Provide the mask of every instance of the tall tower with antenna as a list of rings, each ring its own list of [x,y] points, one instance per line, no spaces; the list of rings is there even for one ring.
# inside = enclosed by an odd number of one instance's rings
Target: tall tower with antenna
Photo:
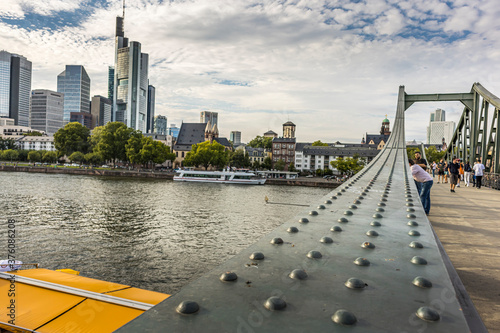
[[[123,15],[116,18],[115,49],[114,93],[113,96],[113,121],[119,121],[124,123],[128,126],[146,134],[147,116],[148,76],[148,63],[149,58],[147,54],[141,52],[141,43],[134,41],[129,41],[125,36],[124,30],[125,8],[125,0],[123,0]]]

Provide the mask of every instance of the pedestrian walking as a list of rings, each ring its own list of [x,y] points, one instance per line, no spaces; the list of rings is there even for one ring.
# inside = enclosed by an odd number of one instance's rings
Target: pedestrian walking
[[[459,165],[457,157],[453,157],[452,163],[448,163],[448,172],[450,176],[450,192],[455,192],[455,190],[459,177]]]
[[[448,173],[449,175],[448,169],[448,165],[449,163],[445,161],[444,179],[444,183],[448,183]]]
[[[443,159],[442,158],[438,164],[437,163],[438,175],[438,183],[444,183],[445,167],[445,163]]]
[[[478,158],[476,163],[473,168],[476,179],[476,188],[479,189],[481,188],[482,176],[483,178],[485,167],[481,162],[480,158]]]
[[[460,184],[463,179],[464,170],[463,169],[463,164],[461,160],[459,159],[457,159],[459,166],[459,177],[457,181],[457,187],[460,187]]]
[[[435,177],[435,173],[437,166],[437,165],[436,161],[433,161],[432,166],[432,175],[433,179]]]
[[[420,200],[427,216],[430,211],[431,204],[430,197],[430,191],[433,184],[433,180],[431,176],[422,168],[418,165],[412,160],[410,158],[409,162],[412,175],[415,181],[421,184]]]
[[[472,168],[471,167],[469,161],[467,161],[464,165],[464,179],[466,187],[469,187],[470,185],[470,181]]]

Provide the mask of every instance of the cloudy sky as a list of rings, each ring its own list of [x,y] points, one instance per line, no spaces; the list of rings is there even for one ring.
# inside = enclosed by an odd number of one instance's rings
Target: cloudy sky
[[[298,141],[340,141],[359,142],[365,133],[377,133],[386,113],[392,122],[395,112],[399,85],[405,85],[407,93],[469,92],[473,82],[480,82],[495,95],[500,95],[500,7],[497,0],[323,0],[126,0],[125,36],[142,43],[142,51],[150,55],[149,80],[157,89],[157,114],[167,115],[169,123],[198,122],[201,110],[218,111],[221,135],[228,136],[231,130],[240,130],[244,142],[270,129],[282,134],[281,124],[291,119],[297,126]],[[1,0],[0,5],[0,49],[24,55],[33,62],[33,89],[56,89],[56,76],[63,71],[66,64],[83,64],[92,79],[91,94],[107,95],[107,67],[113,65],[115,17],[122,14],[122,0]],[[407,112],[407,139],[424,140],[429,113],[439,107],[447,110],[447,120],[458,120],[463,107],[458,103],[422,103],[413,105]]]

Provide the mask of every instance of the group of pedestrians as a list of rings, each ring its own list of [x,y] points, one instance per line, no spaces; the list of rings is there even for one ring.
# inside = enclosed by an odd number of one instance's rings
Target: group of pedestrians
[[[410,159],[409,162],[412,174],[426,215],[429,214],[431,205],[430,198],[430,190],[433,185],[433,181],[437,170],[438,179],[437,183],[447,183],[449,178],[450,186],[450,192],[455,193],[456,187],[460,187],[460,183],[461,179],[465,182],[465,186],[469,187],[471,178],[473,179],[473,186],[480,190],[485,168],[478,157],[472,168],[468,160],[465,164],[458,157],[453,157],[452,162],[448,163],[441,159],[439,163],[434,162],[429,166],[426,160],[422,158],[420,152],[416,151],[414,160]],[[432,172],[432,176],[427,172],[428,168]]]

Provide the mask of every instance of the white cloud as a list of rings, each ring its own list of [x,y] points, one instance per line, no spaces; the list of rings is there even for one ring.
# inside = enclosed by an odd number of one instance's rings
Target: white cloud
[[[395,111],[398,86],[404,83],[409,93],[467,92],[475,81],[481,82],[494,93],[500,95],[500,83],[493,73],[498,73],[499,42],[498,9],[494,0],[481,2],[470,10],[476,19],[465,18],[468,23],[453,23],[465,14],[459,8],[451,10],[444,2],[438,0],[378,1],[363,1],[355,3],[346,0],[328,1],[333,11],[322,7],[324,1],[249,1],[221,0],[208,2],[199,0],[165,2],[159,5],[154,1],[128,0],[125,27],[125,36],[141,42],[143,51],[150,54],[150,79],[157,89],[157,110],[174,123],[198,121],[199,110],[220,111],[220,131],[227,136],[231,130],[241,130],[245,141],[270,129],[280,133],[282,123],[290,119],[296,124],[298,141],[359,141],[365,132],[376,133],[386,113],[391,120]],[[83,64],[92,78],[92,94],[107,95],[107,66],[113,64],[115,16],[121,14],[121,1],[115,1],[106,9],[98,8],[78,26],[46,30],[40,29],[28,30],[0,23],[0,45],[8,45],[8,51],[23,54],[34,63],[33,88],[56,89],[56,77],[67,64]],[[411,139],[424,139],[429,112],[440,106],[451,113],[460,111],[461,105],[452,103],[448,106],[430,104],[414,105],[408,113],[407,129]],[[414,28],[428,30],[440,37],[425,38],[397,36],[402,32],[406,33]],[[447,34],[456,37],[463,29],[473,30],[471,35],[455,41],[446,39]],[[46,0],[48,11],[53,13],[58,2]],[[87,2],[73,1],[66,8],[83,7]],[[248,86],[220,84],[229,81],[242,82]],[[330,19],[335,20],[329,25],[323,23]],[[345,30],[354,24],[358,29]],[[371,37],[359,35],[362,31]]]

